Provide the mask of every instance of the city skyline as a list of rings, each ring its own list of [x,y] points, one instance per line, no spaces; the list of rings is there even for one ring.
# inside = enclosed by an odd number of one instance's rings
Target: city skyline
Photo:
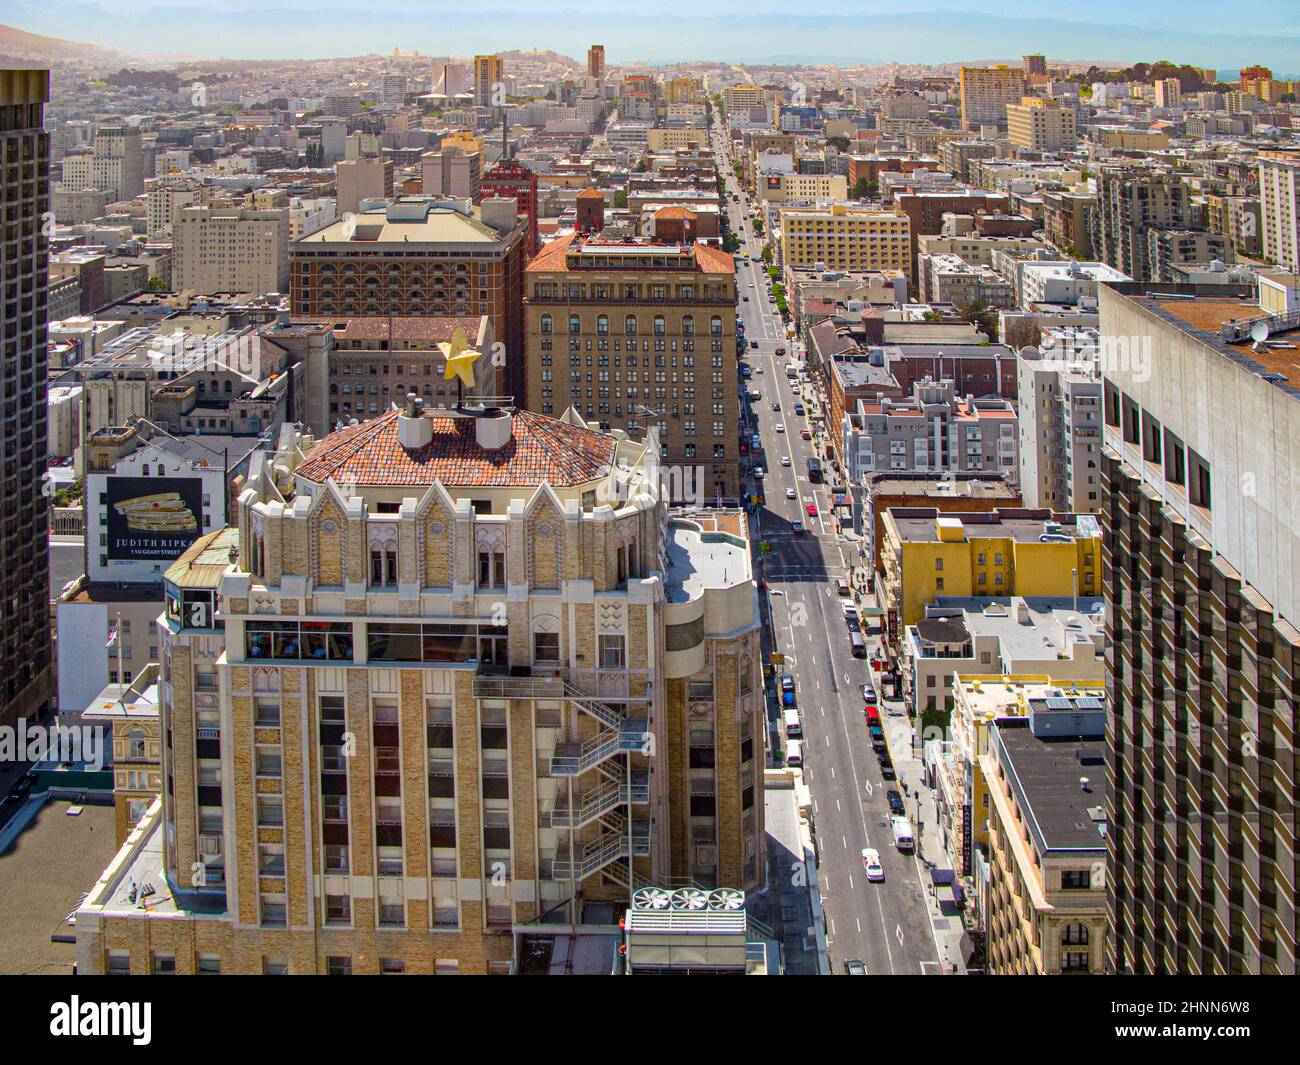
[[[995,5],[988,0],[938,0],[926,10],[901,13],[876,0],[854,6],[852,13],[820,1],[805,6],[797,19],[774,3],[712,5],[708,15],[698,15],[698,7],[667,0],[632,14],[612,14],[587,0],[567,0],[559,10],[528,0],[501,0],[469,12],[429,12],[423,5],[392,0],[373,7],[352,5],[308,6],[301,0],[286,0],[272,9],[243,5],[234,8],[256,16],[261,33],[249,36],[244,22],[195,1],[152,6],[145,12],[118,2],[83,3],[64,0],[40,4],[22,0],[5,15],[8,24],[33,33],[97,43],[126,52],[237,59],[304,59],[390,53],[395,45],[433,55],[509,50],[522,43],[578,58],[582,52],[574,26],[598,13],[611,65],[667,64],[709,61],[780,65],[933,64],[1010,59],[1031,50],[1065,61],[1122,63],[1164,59],[1227,68],[1261,61],[1286,74],[1300,42],[1300,23],[1294,6],[1273,0],[1257,5],[1257,24],[1269,24],[1269,32],[1241,33],[1234,22],[1215,19],[1219,6],[1200,0],[1183,5],[1161,0],[1137,10],[1116,1],[1092,5],[1089,19],[1043,18],[1039,7],[1024,0]],[[437,29],[411,25],[411,19],[432,14]],[[1154,49],[1151,34],[1158,29],[1160,44]],[[140,47],[146,31],[151,47]]]

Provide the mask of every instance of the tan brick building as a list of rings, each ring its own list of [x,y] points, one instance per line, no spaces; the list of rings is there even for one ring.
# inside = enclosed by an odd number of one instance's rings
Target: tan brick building
[[[238,506],[238,527],[198,541],[168,572],[162,663],[163,790],[77,912],[78,964],[81,973],[481,973],[514,971],[528,934],[563,935],[570,920],[610,937],[633,889],[648,883],[755,886],[762,882],[764,713],[757,621],[744,516],[732,511],[673,517],[659,488],[657,443],[601,433],[577,420],[492,408],[427,414],[418,409],[392,413],[315,441],[285,427],[276,454],[256,457]],[[156,889],[147,908],[136,906],[129,888],[148,882]]]
[[[708,245],[606,240],[576,234],[549,244],[526,268],[526,354],[529,408],[556,415],[573,406],[583,418],[637,434],[654,425],[658,431],[662,462],[677,474],[669,496],[677,501],[695,495],[705,502],[739,496],[739,409],[735,320],[736,286],[732,256]]]

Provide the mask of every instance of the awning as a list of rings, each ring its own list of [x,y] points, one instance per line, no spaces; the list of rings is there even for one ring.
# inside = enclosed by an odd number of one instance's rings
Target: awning
[[[931,877],[933,885],[946,885],[955,883],[955,872],[951,869],[931,868]]]

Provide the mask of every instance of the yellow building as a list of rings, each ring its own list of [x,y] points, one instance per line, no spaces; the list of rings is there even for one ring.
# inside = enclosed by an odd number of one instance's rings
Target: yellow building
[[[846,199],[848,194],[847,178],[842,175],[825,175],[790,173],[759,173],[757,181],[757,194],[760,200],[775,203],[838,200]]]
[[[751,83],[731,86],[723,90],[722,95],[726,111],[744,110],[759,107],[764,107],[766,103],[766,94],[764,89],[760,86]]]
[[[695,77],[681,76],[670,79],[666,85],[667,102],[671,104],[678,103],[694,103],[699,99],[703,91],[701,79]]]
[[[1101,147],[1122,150],[1154,150],[1168,148],[1170,139],[1166,133],[1159,131],[1113,127],[1101,130],[1097,135],[1097,142]]]
[[[985,928],[986,972],[996,975],[1100,974],[1104,972],[1108,923],[1106,912],[1106,784],[1104,760],[1104,710],[1080,713],[1072,708],[1034,708],[1027,718],[1001,721],[990,727],[989,751],[980,760],[989,786],[989,846],[977,880],[976,896]]]
[[[782,266],[789,268],[810,268],[824,262],[826,269],[855,271],[898,270],[911,279],[911,231],[908,217],[900,212],[865,209],[843,204],[833,204],[826,207],[793,207],[780,209]]]
[[[469,130],[456,130],[444,136],[439,144],[440,149],[453,148],[458,148],[466,152],[482,152],[484,145],[483,138]]]
[[[903,629],[924,617],[926,605],[937,596],[1094,596],[1101,593],[1101,533],[1095,517],[1038,510],[996,510],[985,513],[944,513],[932,508],[891,508],[884,518],[884,537],[882,548],[884,608],[889,642],[896,652]]]

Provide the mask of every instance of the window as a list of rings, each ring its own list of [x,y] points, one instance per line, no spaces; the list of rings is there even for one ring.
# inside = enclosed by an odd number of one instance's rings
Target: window
[[[601,635],[599,639],[599,666],[603,669],[625,669],[625,638],[621,636],[609,636]]]
[[[1086,890],[1091,888],[1091,876],[1089,870],[1064,870],[1061,874],[1061,886],[1063,890]]]
[[[375,586],[384,587],[397,584],[397,549],[395,543],[386,545],[372,545],[370,549],[371,584]]]
[[[1065,926],[1061,935],[1061,944],[1065,946],[1083,946],[1089,944],[1089,930],[1086,924],[1078,923],[1073,923]]]
[[[330,895],[326,894],[326,924],[348,924],[351,920],[350,896],[344,895]]]
[[[1077,951],[1067,951],[1062,954],[1061,971],[1065,973],[1085,973],[1089,971],[1089,953]]]
[[[283,800],[279,797],[269,796],[258,796],[257,801],[258,826],[275,827],[282,826],[284,822]]]
[[[206,954],[199,954],[196,960],[196,973],[199,975],[221,975],[221,970],[220,958],[218,955]]]
[[[406,972],[404,960],[396,958],[380,958],[380,971],[381,975],[401,975]]]
[[[176,975],[176,968],[174,955],[159,953],[155,953],[152,957],[152,971],[153,975]]]
[[[327,974],[331,976],[352,975],[352,960],[350,956],[327,956]]]
[[[262,969],[263,975],[289,975],[289,965],[287,959],[275,957],[268,957],[264,956],[262,960]]]
[[[128,753],[128,759],[132,761],[140,761],[146,759],[146,740],[143,730],[133,728],[127,735]]]
[[[1208,462],[1189,448],[1187,452],[1188,458],[1187,463],[1189,486],[1189,500],[1193,505],[1207,510],[1211,510],[1211,472]]]
[[[124,951],[108,951],[105,970],[107,975],[130,975],[129,953]]]
[[[555,662],[560,661],[560,645],[558,633],[534,633],[534,661]]]

